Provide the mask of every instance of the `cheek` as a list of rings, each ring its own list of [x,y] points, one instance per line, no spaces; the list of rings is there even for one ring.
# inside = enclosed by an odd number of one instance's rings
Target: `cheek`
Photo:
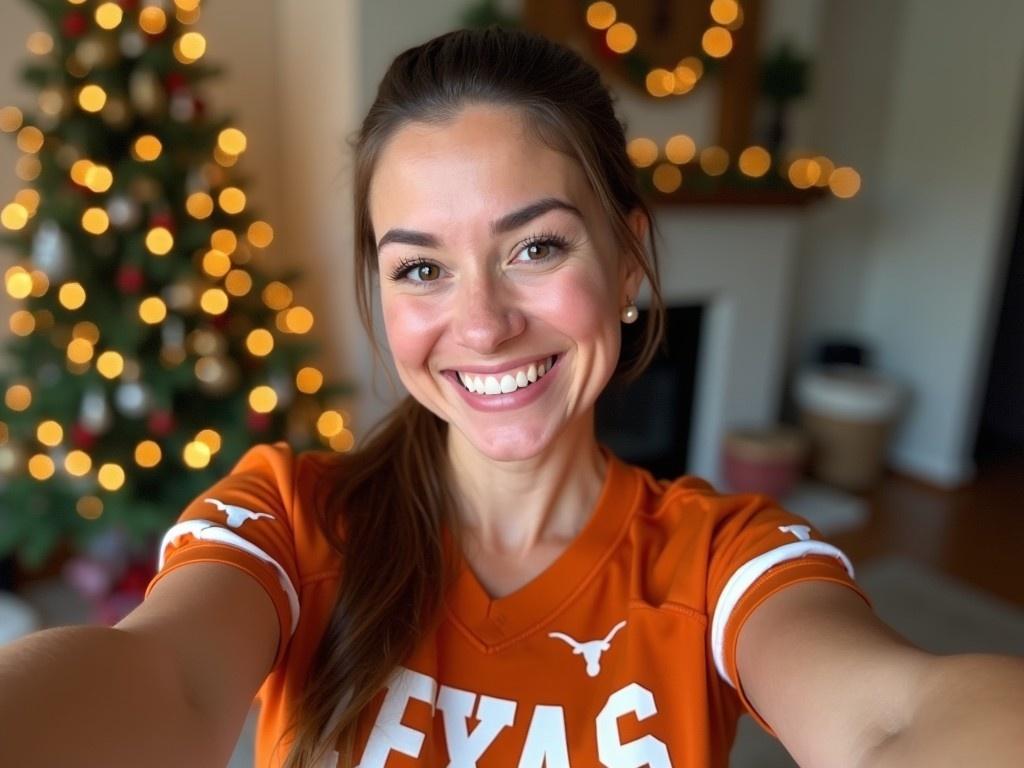
[[[537,297],[549,322],[571,337],[582,340],[605,336],[616,328],[614,306],[616,299],[614,294],[599,276],[580,270],[566,273],[541,291]]]
[[[442,314],[427,301],[413,297],[398,296],[382,302],[382,312],[389,346],[396,363],[400,367],[405,366],[412,367],[421,364],[428,356],[442,329]]]

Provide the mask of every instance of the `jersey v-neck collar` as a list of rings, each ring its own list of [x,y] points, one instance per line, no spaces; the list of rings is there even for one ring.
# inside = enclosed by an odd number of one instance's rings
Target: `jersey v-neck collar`
[[[605,477],[594,511],[585,526],[553,563],[531,581],[511,594],[493,599],[482,585],[462,554],[458,553],[458,573],[446,596],[447,615],[482,652],[497,652],[528,635],[547,622],[582,590],[611,554],[626,531],[626,525],[636,506],[640,485],[639,475],[634,468],[619,459],[603,445],[598,445],[607,461]]]

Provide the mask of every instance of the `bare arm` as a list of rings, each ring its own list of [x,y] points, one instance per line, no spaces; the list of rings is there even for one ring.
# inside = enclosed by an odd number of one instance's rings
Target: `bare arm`
[[[736,650],[739,674],[751,703],[771,726],[792,756],[803,766],[858,766],[862,768],[972,766],[999,768],[1024,765],[1024,658],[977,654],[938,656],[919,650],[886,625],[848,588],[820,580],[791,585],[768,598],[753,612],[742,629]]]
[[[933,768],[944,766],[983,765],[992,768],[1024,766],[1024,658],[983,654],[965,654],[936,657],[907,727],[884,741],[866,755],[863,765],[875,768],[927,766]]]
[[[198,562],[166,574],[143,603],[115,627],[80,626],[55,628],[31,635],[0,649],[0,765],[27,768],[66,766],[78,768],[188,768],[222,767],[228,762],[256,690],[268,672],[278,641],[278,622],[272,602],[257,581],[239,569],[220,563]]]
[[[170,663],[160,663],[161,656],[142,639],[109,627],[76,626],[56,628],[34,633],[0,649],[0,764],[28,768],[36,766],[214,766],[198,714],[191,706]]]

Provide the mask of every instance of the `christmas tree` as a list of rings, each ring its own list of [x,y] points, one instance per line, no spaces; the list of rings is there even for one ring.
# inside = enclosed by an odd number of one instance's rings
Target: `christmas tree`
[[[15,261],[5,272],[5,290],[16,301],[0,374],[0,556],[13,555],[31,571],[61,546],[74,553],[131,550],[152,562],[159,538],[191,499],[225,473],[252,443],[285,440],[295,449],[350,450],[354,441],[339,403],[351,393],[344,383],[327,384],[315,363],[316,344],[308,339],[314,320],[311,310],[295,303],[291,286],[302,273],[274,268],[273,228],[251,211],[236,164],[246,149],[246,135],[228,119],[210,116],[199,85],[219,72],[205,63],[206,40],[196,28],[201,0],[29,0],[45,19],[46,29],[31,34],[22,79],[39,93],[35,109],[0,108],[0,130],[13,135],[22,154],[14,171],[25,184],[12,201],[0,201],[0,248]]]

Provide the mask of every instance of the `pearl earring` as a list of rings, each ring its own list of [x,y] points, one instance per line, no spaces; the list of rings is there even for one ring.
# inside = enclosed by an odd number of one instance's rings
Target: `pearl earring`
[[[627,306],[622,311],[621,318],[624,323],[630,324],[634,322],[638,319],[638,308],[627,296]]]

